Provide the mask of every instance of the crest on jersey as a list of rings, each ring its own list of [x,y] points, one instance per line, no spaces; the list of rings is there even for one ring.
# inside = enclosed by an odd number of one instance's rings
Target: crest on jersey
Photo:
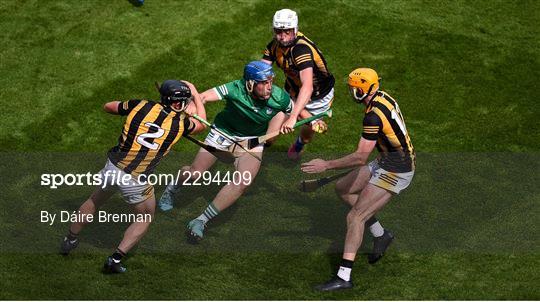
[[[266,114],[271,115],[273,113],[273,109],[269,107],[266,107]]]

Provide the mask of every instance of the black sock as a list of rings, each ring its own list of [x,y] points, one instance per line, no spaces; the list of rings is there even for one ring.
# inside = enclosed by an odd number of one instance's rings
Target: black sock
[[[350,268],[352,269],[354,263],[355,262],[350,260],[344,259],[342,259],[340,265],[341,266],[346,268]]]
[[[125,253],[119,249],[117,248],[115,252],[111,255],[112,258],[117,261],[121,261],[124,256],[126,256],[126,253]]]
[[[370,217],[365,223],[365,226],[369,227],[374,224],[378,222],[377,218],[374,216]]]
[[[72,229],[70,229],[66,237],[69,239],[67,240],[73,241],[78,239],[78,234],[73,233],[71,230]]]

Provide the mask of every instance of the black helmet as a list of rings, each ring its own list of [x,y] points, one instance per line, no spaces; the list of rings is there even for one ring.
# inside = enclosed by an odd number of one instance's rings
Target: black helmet
[[[188,86],[183,82],[176,80],[167,80],[159,87],[159,91],[161,96],[161,103],[165,106],[169,107],[176,111],[180,111],[184,110],[192,99],[192,95],[190,90]],[[176,110],[171,107],[172,103],[181,102],[181,110]]]

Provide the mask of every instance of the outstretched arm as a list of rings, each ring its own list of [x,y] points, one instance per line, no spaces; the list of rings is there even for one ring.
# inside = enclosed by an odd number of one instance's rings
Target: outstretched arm
[[[117,101],[112,101],[105,104],[104,103],[103,110],[106,112],[112,114],[118,115],[118,109],[121,102]]]
[[[362,137],[355,152],[338,159],[332,160],[327,161],[322,159],[315,159],[301,165],[302,172],[311,173],[320,173],[332,169],[340,169],[365,165],[371,152],[372,152],[376,144],[377,140],[368,140]]]
[[[201,94],[201,100],[203,104],[207,103],[208,102],[212,102],[216,101],[221,100],[221,97],[220,97],[215,89],[216,88],[212,88],[208,90],[207,90]]]

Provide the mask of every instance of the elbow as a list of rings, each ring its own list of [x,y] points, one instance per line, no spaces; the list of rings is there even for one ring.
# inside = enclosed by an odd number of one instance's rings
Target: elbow
[[[355,162],[356,164],[361,166],[366,165],[367,161],[367,155],[357,151],[355,154],[356,155]]]
[[[114,112],[111,107],[110,104],[111,103],[106,103],[105,105],[104,103],[103,109],[105,112],[113,114],[111,113],[115,113]]]
[[[109,102],[105,104],[104,103],[103,110],[106,112],[112,114],[118,114],[118,110],[119,102],[113,101],[114,102]]]

